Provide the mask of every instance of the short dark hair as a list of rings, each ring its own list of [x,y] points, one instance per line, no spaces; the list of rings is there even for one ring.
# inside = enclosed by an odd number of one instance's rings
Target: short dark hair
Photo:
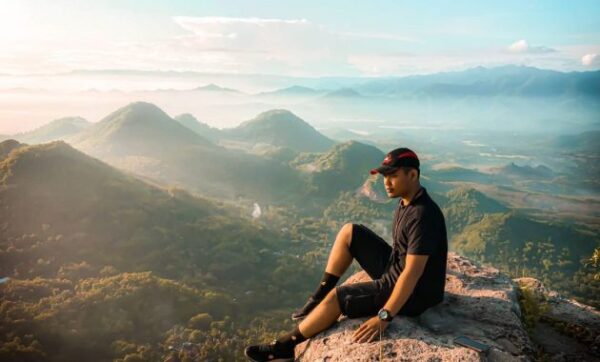
[[[417,174],[419,179],[420,177],[420,169],[416,167],[408,166],[401,166],[400,168],[402,169],[405,174],[406,174],[413,168],[417,170]]]

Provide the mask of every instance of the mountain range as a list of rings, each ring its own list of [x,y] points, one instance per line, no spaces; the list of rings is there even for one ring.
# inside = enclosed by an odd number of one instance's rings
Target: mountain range
[[[446,97],[460,97],[472,95],[481,96],[511,96],[526,97],[583,96],[595,98],[600,97],[600,71],[578,72],[562,72],[537,68],[528,66],[508,65],[490,68],[481,66],[461,71],[444,72],[425,75],[417,75],[401,77],[390,77],[370,80],[353,87],[357,91],[365,95],[393,96],[412,95]]]
[[[240,196],[273,202],[288,202],[289,190],[299,187],[302,181],[293,169],[261,157],[223,147],[185,127],[171,118],[159,108],[152,104],[143,102],[137,102],[128,105],[112,113],[96,124],[68,140],[75,147],[112,165],[161,182],[187,188],[194,192],[216,197],[235,199]]]

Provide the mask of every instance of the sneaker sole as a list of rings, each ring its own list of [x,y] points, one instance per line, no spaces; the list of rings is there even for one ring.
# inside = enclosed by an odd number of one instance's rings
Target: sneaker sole
[[[277,359],[267,360],[270,362],[294,362],[295,360],[295,358],[281,358]],[[254,359],[246,354],[246,351],[244,351],[244,355],[252,361],[257,362],[261,362],[259,361]]]

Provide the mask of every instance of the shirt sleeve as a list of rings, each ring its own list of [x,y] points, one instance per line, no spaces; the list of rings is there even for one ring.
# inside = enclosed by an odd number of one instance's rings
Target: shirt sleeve
[[[435,226],[432,218],[425,214],[412,218],[407,225],[407,235],[408,239],[407,254],[430,255],[434,253],[436,249],[436,240],[437,242]]]

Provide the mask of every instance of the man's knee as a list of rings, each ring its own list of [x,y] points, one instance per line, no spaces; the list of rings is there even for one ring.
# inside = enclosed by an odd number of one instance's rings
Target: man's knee
[[[344,239],[346,242],[347,247],[350,248],[351,243],[352,239],[353,227],[353,223],[346,223],[342,226],[341,231],[344,235],[345,236]]]
[[[340,304],[338,300],[338,296],[337,293],[336,288],[333,288],[327,295],[324,301],[325,302],[326,302],[329,309],[334,311],[337,313],[341,313],[341,309]]]
[[[337,295],[336,288],[332,288],[334,289],[330,290],[324,299],[325,302],[330,303],[337,303]]]

